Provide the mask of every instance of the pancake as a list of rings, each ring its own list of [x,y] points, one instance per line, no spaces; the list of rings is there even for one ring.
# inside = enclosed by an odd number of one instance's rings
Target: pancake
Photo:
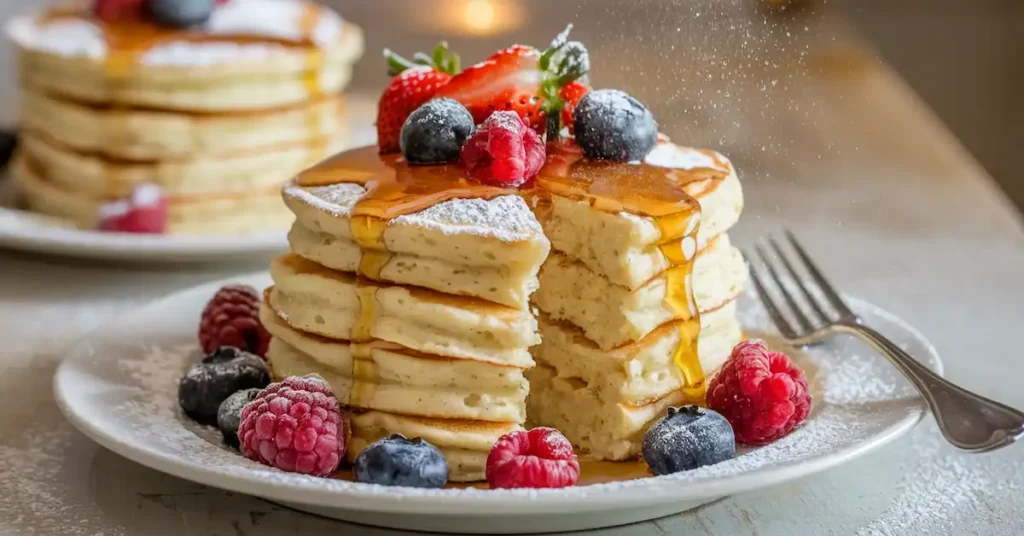
[[[154,109],[134,109],[121,107],[95,106],[56,98],[26,86],[21,92],[20,113],[22,130],[36,133],[76,152],[96,154],[123,160],[209,160],[211,156],[232,157],[242,154],[266,152],[273,153],[279,147],[313,144],[325,139],[343,140],[348,137],[348,123],[344,120],[345,104],[341,96],[331,96],[288,107],[241,113],[220,113],[192,114]],[[284,183],[282,177],[277,177],[277,184]],[[288,171],[283,177],[289,176],[296,168]]]
[[[466,359],[457,359],[428,355],[382,341],[371,341],[355,351],[350,341],[336,341],[301,332],[290,327],[269,307],[265,305],[260,310],[260,319],[272,336],[267,358],[273,370],[282,377],[319,374],[330,384],[340,403],[350,408],[391,412],[424,417],[522,423],[525,419],[525,400],[528,390],[522,368]]]
[[[6,33],[20,49],[21,84],[78,101],[185,111],[257,110],[296,104],[317,96],[339,93],[351,79],[351,65],[363,54],[363,31],[325,7],[295,1],[251,0],[220,5],[202,30],[204,36],[248,35],[253,38],[237,41],[179,38],[167,39],[140,53],[129,69],[112,69],[108,59],[108,48],[99,25],[90,18],[80,17],[49,20],[40,15],[17,16],[5,25]],[[310,41],[302,42],[306,33]]]
[[[525,373],[530,385],[530,394],[527,400],[528,425],[533,426],[550,426],[558,429],[577,447],[591,457],[609,460],[623,460],[639,457],[641,436],[650,422],[664,415],[666,408],[687,402],[682,377],[672,361],[672,351],[678,340],[678,331],[672,323],[656,330],[641,341],[608,352],[602,351],[569,326],[545,321],[542,317],[540,324],[544,343],[533,351],[538,365]],[[706,381],[718,370],[742,335],[735,317],[735,302],[731,302],[717,310],[702,314],[698,352]]]
[[[615,284],[633,289],[638,288],[670,267],[670,262],[657,246],[662,234],[653,218],[624,213],[609,213],[593,208],[588,202],[554,196],[549,209],[538,212],[538,218],[553,249],[581,262],[591,270]],[[701,180],[685,184],[685,190],[699,201],[701,208],[697,249],[703,249],[710,239],[725,232],[737,222],[743,205],[742,189],[734,168],[724,156],[712,152],[678,146],[668,142],[661,142],[646,158],[646,163],[679,169],[712,168],[729,172],[724,180]]]
[[[281,204],[277,188],[260,192],[256,191],[233,195],[168,197],[168,233],[183,235],[223,234],[240,234],[286,228],[292,216]],[[78,227],[85,229],[95,229],[98,225],[99,208],[109,200],[80,195],[76,192],[67,191],[37,174],[22,153],[12,160],[11,175],[15,185],[30,210],[71,222]]]
[[[21,133],[20,146],[23,153],[32,160],[34,167],[51,183],[68,192],[94,198],[109,199],[127,196],[136,184],[151,183],[159,186],[168,196],[196,196],[212,194],[260,192],[272,189],[278,190],[294,172],[347,145],[347,138],[324,138],[305,143],[265,148],[257,151],[224,156],[214,156],[183,160],[163,160],[139,162],[112,159],[94,154],[78,152],[38,133],[26,130]]]
[[[527,347],[537,344],[536,321],[528,310],[511,308],[474,298],[453,296],[414,287],[390,286],[358,281],[354,274],[331,270],[293,254],[287,254],[273,260],[270,271],[275,284],[269,295],[269,304],[293,328],[333,339],[351,340],[353,327],[360,323],[371,337],[429,354],[526,367],[532,364]],[[363,311],[368,311],[366,318],[360,318]]]
[[[406,437],[420,437],[438,448],[445,457],[449,467],[449,482],[469,482],[485,480],[486,460],[490,450],[502,435],[522,429],[519,424],[445,419],[432,419],[374,411],[353,413],[351,417],[352,433],[347,454],[352,463],[362,450],[374,442],[396,432]]]
[[[665,274],[660,274],[635,290],[614,283],[590,270],[581,262],[557,252],[552,254],[542,267],[540,274],[540,287],[533,300],[537,307],[553,320],[566,320],[578,326],[589,339],[605,350],[641,339],[659,326],[678,317],[677,313],[665,303],[667,284]],[[698,253],[694,262],[692,287],[698,310],[705,311],[716,309],[740,294],[747,278],[746,265],[739,250],[732,246],[726,233],[714,238]]]
[[[451,294],[476,297],[525,310],[530,295],[537,287],[537,273],[550,249],[549,242],[526,203],[519,196],[502,196],[494,199],[458,199],[440,203],[423,211],[395,218],[389,222],[382,237],[391,257],[380,271],[379,280],[417,286]],[[293,252],[335,270],[354,272],[365,252],[354,242],[349,219],[350,210],[365,190],[358,184],[340,183],[327,186],[303,187],[291,184],[284,191],[284,202],[297,216],[289,239]]]

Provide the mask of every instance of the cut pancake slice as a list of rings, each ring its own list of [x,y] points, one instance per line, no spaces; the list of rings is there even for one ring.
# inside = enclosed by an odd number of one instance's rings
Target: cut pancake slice
[[[318,373],[327,380],[341,403],[347,407],[393,412],[437,418],[452,418],[494,421],[523,422],[525,418],[525,399],[529,389],[521,368],[471,360],[432,356],[380,341],[372,341],[355,348],[349,341],[335,341],[295,330],[282,321],[274,311],[264,304],[260,312],[261,320],[272,336],[267,358],[276,376],[284,377]]]
[[[603,401],[641,405],[660,398],[689,386],[673,360],[673,352],[679,343],[680,332],[678,321],[663,325],[640,341],[606,351],[599,348],[585,337],[571,324],[552,321],[542,315],[539,322],[543,344],[531,350],[538,364],[556,369],[559,377],[578,379],[599,395]],[[701,314],[701,330],[698,340],[698,354],[703,375],[706,379],[720,367],[741,337],[741,329],[736,318],[736,304],[734,300],[715,310]],[[534,391],[539,386],[532,384]]]
[[[449,467],[449,481],[456,482],[480,481],[485,479],[486,459],[491,448],[502,435],[522,429],[519,424],[508,422],[495,422],[443,419],[432,419],[377,411],[355,412],[351,417],[352,435],[347,453],[349,461],[354,461],[360,452],[374,442],[391,434],[400,434],[406,437],[420,437],[438,448],[445,457]]]
[[[524,308],[528,298],[538,287],[537,276],[538,264],[527,264],[492,266],[458,264],[444,258],[419,256],[415,254],[393,253],[381,269],[379,277],[380,281],[416,286],[450,294],[477,297],[511,307]],[[321,232],[315,232],[296,222],[287,236],[292,252],[326,267],[347,272],[356,272],[365,252],[352,240]]]
[[[581,336],[573,336],[571,330],[541,321],[544,344],[535,349],[538,365],[525,373],[531,385],[527,405],[529,426],[549,426],[561,430],[574,446],[590,457],[608,460],[623,460],[639,457],[642,435],[652,421],[664,415],[668,407],[688,403],[681,376],[672,362],[672,352],[678,339],[678,332],[672,324],[655,331],[640,343],[609,352],[603,352]],[[734,301],[718,310],[702,315],[702,331],[698,343],[700,359],[706,381],[722,364],[742,335],[735,317]]]
[[[668,288],[666,275],[662,273],[636,290],[615,284],[586,267],[583,263],[559,253],[553,253],[540,271],[540,289],[533,297],[534,304],[552,320],[565,320],[581,328],[584,334],[601,348],[607,350],[645,337],[659,326],[680,317],[665,301]],[[747,278],[746,265],[739,250],[732,246],[727,234],[713,238],[697,255],[692,274],[693,292],[699,310],[706,311],[718,308],[740,294]]]
[[[244,194],[229,194],[213,196],[181,196],[168,198],[168,233],[178,235],[237,234],[286,228],[292,216],[281,204],[277,188],[263,192],[251,191]],[[29,163],[25,155],[16,155],[12,163],[12,177],[18,190],[31,210],[68,221],[83,229],[95,229],[98,225],[100,207],[111,199],[93,197],[76,192],[68,191],[44,178]]]
[[[381,239],[390,257],[376,277],[383,281],[415,285],[451,294],[477,297],[525,310],[529,296],[537,287],[536,275],[551,246],[525,200],[509,195],[488,199],[456,199],[443,202],[422,211],[397,217],[389,221]],[[350,210],[366,190],[358,184],[341,183],[324,186],[301,187],[292,183],[284,191],[285,204],[296,214],[296,223],[290,238],[293,251],[324,265],[338,270],[352,271],[366,251],[358,250],[350,225]]]
[[[270,272],[275,284],[268,294],[269,305],[293,328],[332,339],[352,340],[354,329],[371,337],[433,355],[463,358],[521,367],[531,367],[532,361],[527,348],[539,342],[535,319],[528,310],[511,308],[474,298],[453,296],[418,288],[380,285],[358,279],[352,274],[330,270],[294,254],[286,254],[272,261]]]
[[[553,195],[549,208],[538,212],[538,217],[553,248],[581,262],[591,270],[618,285],[636,289],[670,267],[670,261],[658,247],[662,233],[653,218],[623,213],[604,212],[595,208],[588,202]],[[650,164],[680,169],[709,169],[708,178],[687,183],[683,188],[700,202],[701,208],[697,249],[703,249],[709,239],[724,233],[738,221],[743,204],[742,190],[736,172],[725,157],[717,153],[678,146],[667,142],[658,144],[645,160]],[[725,179],[713,178],[723,173],[727,174]]]

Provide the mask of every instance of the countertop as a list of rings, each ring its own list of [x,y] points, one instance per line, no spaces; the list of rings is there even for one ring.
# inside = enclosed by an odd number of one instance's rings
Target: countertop
[[[747,201],[744,216],[732,239],[741,245],[784,227],[794,230],[842,289],[886,308],[918,327],[937,346],[950,379],[1011,405],[1024,408],[1020,331],[1024,315],[1024,226],[1006,198],[964,149],[891,71],[869,55],[838,48],[821,52],[819,67],[800,87],[802,108],[770,118],[773,135],[788,141],[782,148],[723,140],[739,167]],[[149,266],[90,263],[4,251],[0,253],[0,483],[0,534],[379,534],[401,534],[312,517],[253,498],[194,484],[131,463],[101,448],[74,430],[58,411],[51,394],[50,379],[64,352],[79,338],[114,315],[168,292],[264,266],[265,260],[250,259],[232,266]],[[785,485],[725,498],[687,513],[646,523],[591,533],[612,535],[707,534],[1024,534],[1024,444],[986,455],[960,454],[944,444],[930,417],[905,437],[844,466]],[[684,136],[700,137],[680,127]]]

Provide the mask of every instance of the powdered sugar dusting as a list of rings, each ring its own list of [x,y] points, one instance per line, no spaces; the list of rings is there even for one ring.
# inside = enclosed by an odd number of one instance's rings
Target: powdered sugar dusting
[[[422,211],[394,218],[388,225],[410,225],[433,230],[449,235],[466,234],[493,238],[506,242],[522,241],[542,237],[543,230],[524,200],[517,195],[507,195],[491,199],[455,199],[436,204]],[[285,195],[299,200],[321,211],[344,218],[348,217],[352,207],[366,191],[361,185],[350,183],[338,183],[325,186],[305,188],[292,184],[285,188]]]
[[[248,35],[296,41],[306,38],[303,20],[307,4],[300,0],[234,0],[217,7],[202,30],[213,35]],[[72,19],[42,22],[34,16],[28,15],[14,18],[5,25],[6,33],[21,47],[68,57],[82,57],[99,60],[105,58],[108,51],[102,31],[93,21]],[[157,66],[198,66],[224,63],[229,61],[256,60],[297,53],[284,45],[267,43],[247,43],[201,42],[177,40],[155,46],[142,55],[142,64]],[[320,11],[316,26],[312,28],[309,37],[316,46],[326,48],[336,42],[343,30],[343,21],[338,14],[322,6],[316,6]]]

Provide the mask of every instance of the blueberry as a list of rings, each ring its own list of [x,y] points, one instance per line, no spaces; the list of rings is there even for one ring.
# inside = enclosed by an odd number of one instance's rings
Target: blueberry
[[[710,409],[691,405],[678,408],[669,408],[667,415],[655,423],[645,434],[642,441],[642,456],[653,473],[660,475],[669,474],[718,463],[733,458],[735,454],[735,439],[732,427],[722,415]]]
[[[403,124],[400,134],[400,147],[407,161],[411,164],[427,165],[448,163],[458,161],[463,146],[475,130],[472,116],[466,108],[457,101],[445,97],[429,101],[414,111]]]
[[[202,24],[212,15],[215,5],[215,0],[146,0],[147,11],[153,21],[165,26],[185,28]]]
[[[595,160],[627,162],[640,160],[646,156],[655,145],[658,135],[658,125],[649,111],[637,100],[620,90],[603,89],[589,92],[579,102],[574,113],[574,129],[577,143],[582,149],[586,157]]]
[[[237,433],[240,423],[240,415],[243,409],[248,403],[253,401],[263,390],[259,388],[250,388],[236,392],[223,401],[219,407],[217,415],[217,425],[223,435],[225,442],[228,446],[235,447],[239,447],[239,439]]]
[[[447,483],[448,466],[445,458],[437,448],[420,438],[408,439],[400,435],[396,434],[371,444],[359,454],[354,463],[354,470],[356,481],[366,483],[373,483],[388,486],[400,486],[424,488],[441,488]]]
[[[216,425],[219,406],[231,395],[243,389],[266,387],[270,382],[269,370],[265,361],[256,355],[231,347],[221,347],[198,363],[194,364],[179,381],[178,397],[180,406],[189,417],[203,424]]]

